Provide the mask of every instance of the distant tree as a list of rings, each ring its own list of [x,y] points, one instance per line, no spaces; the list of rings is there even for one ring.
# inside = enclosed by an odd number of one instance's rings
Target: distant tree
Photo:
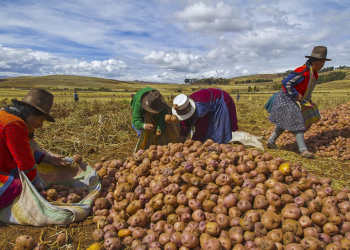
[[[252,87],[250,86],[248,86],[248,92],[252,92]]]

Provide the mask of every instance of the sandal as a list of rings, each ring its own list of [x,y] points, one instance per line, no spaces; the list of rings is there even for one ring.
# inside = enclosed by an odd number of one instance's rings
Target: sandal
[[[281,149],[274,143],[272,143],[268,142],[267,144],[267,148],[272,149]]]
[[[299,154],[303,157],[310,158],[315,158],[315,155],[307,150],[304,151]]]

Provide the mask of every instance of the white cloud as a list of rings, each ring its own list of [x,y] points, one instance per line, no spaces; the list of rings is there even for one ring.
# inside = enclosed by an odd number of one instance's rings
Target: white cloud
[[[42,75],[49,74],[72,74],[128,80],[138,80],[182,83],[185,78],[196,77],[230,77],[256,73],[277,72],[297,67],[305,61],[304,55],[309,55],[314,45],[323,45],[328,47],[328,57],[334,59],[325,66],[349,65],[350,7],[348,0],[311,0],[307,1],[259,0],[180,0],[120,1],[106,0],[99,2],[92,0],[62,1],[0,1],[0,41],[4,45],[0,47],[0,76]]]
[[[183,72],[194,72],[203,68],[207,66],[205,61],[202,56],[194,55],[188,53],[184,53],[174,50],[167,53],[163,51],[153,51],[148,55],[144,57],[144,61],[150,63],[155,64],[163,68],[170,70],[178,71]]]
[[[4,47],[0,45],[0,71],[3,74],[11,74],[15,73],[24,75],[61,74],[71,75],[100,76],[106,77],[110,76],[115,77],[122,75],[127,66],[125,62],[119,60],[111,59],[101,61],[95,60],[91,62],[67,59],[58,57],[46,52],[36,51],[29,49],[16,49]]]
[[[221,2],[214,6],[208,5],[202,2],[198,2],[188,6],[183,10],[176,13],[175,16],[179,21],[186,23],[186,27],[191,31],[212,32],[236,32],[248,29],[250,28],[250,23],[248,17],[243,17],[236,7]]]

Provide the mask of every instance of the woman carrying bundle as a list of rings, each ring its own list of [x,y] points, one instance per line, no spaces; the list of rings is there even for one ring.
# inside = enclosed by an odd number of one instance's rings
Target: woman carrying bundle
[[[46,155],[38,151],[33,152],[30,143],[31,138],[35,129],[42,127],[45,120],[52,122],[56,121],[49,115],[53,101],[53,95],[45,90],[34,88],[20,101],[13,98],[14,106],[5,106],[0,112],[0,209],[9,205],[14,201],[16,197],[20,195],[22,191],[22,186],[18,171],[23,171],[27,178],[34,183],[37,175],[36,163],[44,161],[54,166],[64,166],[71,163],[63,161],[61,156],[56,156]]]
[[[209,88],[200,90],[188,96],[181,94],[174,98],[172,111],[173,115],[176,115],[181,122],[180,124],[181,128],[180,133],[180,142],[183,142],[189,134],[192,126],[195,130],[192,139],[203,142],[210,138],[215,142],[220,143],[228,143],[232,138],[232,132],[237,131],[238,129],[236,111],[234,102],[231,96],[226,92],[219,89]]]
[[[296,69],[282,81],[283,88],[275,97],[270,111],[269,120],[276,125],[276,129],[268,140],[267,147],[273,149],[277,149],[276,142],[277,138],[286,130],[290,131],[295,135],[301,156],[309,158],[314,158],[314,154],[308,151],[304,141],[304,132],[308,130],[313,123],[320,119],[320,116],[317,105],[312,102],[311,98],[318,76],[317,72],[323,68],[325,61],[329,61],[332,59],[326,59],[327,53],[327,47],[321,46],[315,46],[310,56],[304,56],[308,59],[306,64]]]

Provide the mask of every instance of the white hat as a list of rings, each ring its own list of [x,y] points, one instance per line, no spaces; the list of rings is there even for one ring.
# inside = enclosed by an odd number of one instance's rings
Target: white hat
[[[176,96],[173,101],[173,106],[172,111],[173,115],[176,115],[180,121],[185,120],[189,118],[194,114],[196,107],[194,100],[190,98],[186,95],[185,94],[181,94],[177,96]]]

